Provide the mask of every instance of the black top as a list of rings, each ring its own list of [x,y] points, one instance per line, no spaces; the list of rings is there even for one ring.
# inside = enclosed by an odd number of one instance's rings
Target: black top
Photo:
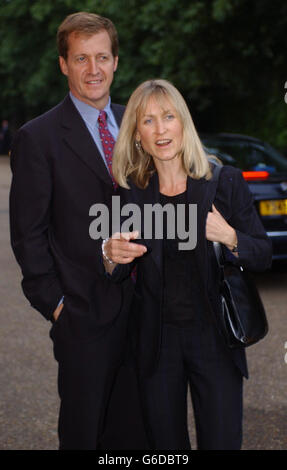
[[[186,326],[194,321],[194,305],[196,305],[196,300],[200,294],[197,289],[197,280],[193,250],[179,250],[178,243],[185,241],[178,237],[177,228],[177,222],[181,225],[185,223],[185,229],[187,232],[189,227],[188,212],[188,205],[186,202],[186,191],[176,196],[167,196],[160,193],[160,201],[161,205],[171,204],[174,208],[174,228],[169,221],[169,234],[167,228],[167,216],[165,212],[163,218],[163,277],[164,281],[163,296],[163,322],[179,326]],[[185,212],[185,220],[177,220],[177,204],[184,204],[186,209]],[[175,233],[175,238],[167,238],[172,236],[173,228]]]

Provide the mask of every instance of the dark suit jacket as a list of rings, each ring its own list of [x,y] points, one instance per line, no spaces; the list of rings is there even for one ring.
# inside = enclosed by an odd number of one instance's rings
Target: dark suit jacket
[[[237,232],[239,252],[239,260],[231,255],[234,263],[238,263],[250,270],[257,271],[264,270],[270,266],[272,252],[271,243],[266,234],[253,204],[253,199],[247,184],[243,179],[241,171],[226,165],[221,171],[215,201],[215,206],[231,226],[235,228]],[[155,367],[160,350],[161,328],[161,303],[163,286],[162,269],[162,240],[153,239],[143,241],[149,247],[150,251],[137,261],[137,282],[135,290],[133,310],[132,315],[135,320],[137,335],[137,356],[139,363],[139,370],[143,373],[150,373]],[[205,314],[207,320],[211,319],[219,327],[216,313],[220,307],[219,282],[219,274],[218,267],[214,253],[212,243],[206,240],[205,232],[206,218],[213,201],[215,184],[214,180],[207,181],[203,179],[195,180],[188,177],[187,188],[188,204],[197,204],[197,244],[193,254],[195,266],[193,270],[198,293],[195,297],[195,307]],[[132,201],[143,208],[143,204],[154,204],[159,202],[159,184],[156,172],[150,180],[149,185],[146,190],[141,190],[131,183],[131,189],[121,189],[121,205]],[[226,351],[232,358],[244,376],[248,375],[244,348],[229,350],[226,346]],[[116,283],[128,276],[129,265],[119,265],[114,272],[112,277]],[[230,251],[226,249],[226,254]]]
[[[69,320],[71,330],[76,337],[85,338],[94,335],[98,328],[110,324],[125,306],[123,299],[128,300],[131,295],[129,279],[122,285],[114,285],[103,274],[101,241],[92,240],[89,235],[89,227],[92,220],[89,214],[90,207],[96,203],[109,204],[113,191],[111,179],[93,140],[85,124],[68,95],[61,103],[48,112],[24,125],[18,132],[14,141],[11,157],[11,165],[13,176],[10,197],[11,242],[17,260],[21,267],[23,275],[22,288],[32,306],[40,312],[46,319],[50,319],[61,298],[65,296],[63,312]],[[112,109],[119,125],[124,111],[124,106],[112,104]]]

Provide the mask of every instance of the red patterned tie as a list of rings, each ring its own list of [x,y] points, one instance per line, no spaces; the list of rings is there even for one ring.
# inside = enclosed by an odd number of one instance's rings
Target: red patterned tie
[[[109,131],[107,125],[106,116],[106,112],[102,110],[101,110],[99,114],[98,120],[99,124],[99,132],[105,157],[110,174],[114,187],[115,190],[117,186],[117,184],[113,177],[112,172],[112,158],[113,150],[115,143],[115,141],[113,137]]]

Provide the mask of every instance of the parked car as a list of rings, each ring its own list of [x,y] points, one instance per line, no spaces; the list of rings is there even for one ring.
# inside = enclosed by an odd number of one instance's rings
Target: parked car
[[[223,164],[231,165],[241,169],[244,177],[248,183],[251,191],[253,193],[255,206],[262,221],[268,235],[271,239],[273,244],[273,260],[280,260],[287,259],[287,158],[280,153],[268,144],[258,139],[251,137],[242,135],[221,133],[223,134],[203,134],[200,136],[203,144],[207,152],[214,155],[221,160]]]

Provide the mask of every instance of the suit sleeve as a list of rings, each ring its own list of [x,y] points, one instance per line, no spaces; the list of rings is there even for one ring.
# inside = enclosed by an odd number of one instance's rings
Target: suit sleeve
[[[35,138],[29,130],[22,128],[17,134],[12,146],[11,157],[12,182],[10,193],[10,232],[12,249],[21,268],[23,277],[22,286],[25,295],[33,307],[39,311],[47,320],[52,318],[53,313],[63,295],[62,289],[58,278],[53,258],[49,248],[49,226],[51,218],[52,182],[51,170],[47,159]]]
[[[132,271],[135,266],[135,262],[130,263],[125,265],[123,264],[118,264],[114,269],[111,275],[107,272],[105,272],[105,276],[113,282],[116,283],[120,283],[127,279],[131,274]]]
[[[234,263],[241,265],[246,268],[253,271],[263,271],[269,268],[272,262],[272,244],[266,233],[255,207],[253,197],[246,182],[243,177],[241,172],[236,170],[233,179],[231,203],[232,209],[232,214],[229,223],[236,230],[238,242],[238,259],[231,254]],[[225,253],[229,252],[226,257],[230,257],[230,251],[226,248]]]

